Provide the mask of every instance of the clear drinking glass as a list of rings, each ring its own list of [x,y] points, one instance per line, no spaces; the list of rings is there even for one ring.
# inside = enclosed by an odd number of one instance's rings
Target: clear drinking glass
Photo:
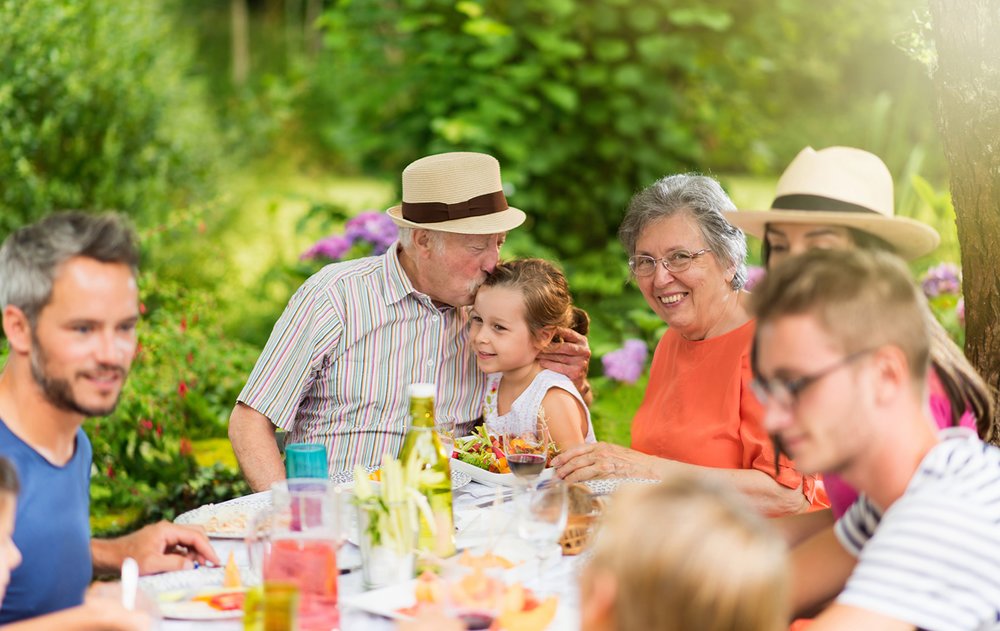
[[[531,490],[522,498],[517,520],[519,536],[529,542],[534,548],[538,566],[537,577],[541,578],[544,568],[544,560],[555,554],[561,554],[561,549],[558,543],[566,527],[568,516],[568,484],[558,480],[547,480]]]
[[[272,506],[255,518],[247,540],[249,557],[253,568],[262,575],[264,615],[268,617],[269,603],[294,603],[297,618],[290,628],[302,631],[323,631],[339,627],[337,550],[344,540],[343,497],[330,481],[317,479],[289,479],[272,485]],[[294,600],[286,597],[293,592],[298,593]]]

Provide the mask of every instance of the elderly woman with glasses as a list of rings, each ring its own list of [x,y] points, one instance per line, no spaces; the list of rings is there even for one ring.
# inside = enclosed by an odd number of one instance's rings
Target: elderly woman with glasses
[[[618,235],[629,256],[629,267],[647,303],[669,327],[656,348],[644,400],[632,422],[632,449],[603,442],[573,447],[553,460],[559,476],[571,481],[606,477],[663,479],[678,471],[722,480],[744,493],[761,513],[768,515],[792,514],[807,509],[815,498],[815,478],[800,474],[789,460],[778,457],[762,423],[763,409],[751,390],[750,349],[755,325],[747,310],[748,295],[743,289],[747,276],[745,264],[747,249],[744,234],[728,222],[722,212],[736,208],[715,179],[694,175],[676,175],[663,178],[633,197]]]

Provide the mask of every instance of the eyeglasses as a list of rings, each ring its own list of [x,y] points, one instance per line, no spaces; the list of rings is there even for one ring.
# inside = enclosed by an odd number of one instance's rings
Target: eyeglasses
[[[628,265],[631,272],[638,277],[646,277],[655,273],[657,264],[661,263],[666,270],[672,273],[678,273],[686,271],[691,265],[694,259],[712,251],[704,248],[696,252],[691,252],[687,250],[677,250],[667,256],[658,259],[647,255],[635,255],[629,258]]]
[[[785,409],[790,409],[796,405],[803,391],[823,378],[873,352],[877,349],[871,348],[852,353],[833,364],[812,374],[789,380],[777,378],[767,379],[756,377],[751,382],[751,388],[760,402],[766,406],[772,403]]]

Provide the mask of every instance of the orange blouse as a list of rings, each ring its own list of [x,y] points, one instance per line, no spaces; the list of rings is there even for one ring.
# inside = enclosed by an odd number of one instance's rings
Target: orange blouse
[[[716,337],[699,341],[688,341],[670,328],[662,337],[654,354],[648,384],[643,401],[632,422],[632,448],[656,456],[697,465],[720,468],[761,470],[788,488],[795,488],[802,484],[804,495],[811,504],[815,499],[815,476],[805,476],[797,471],[791,461],[783,456],[776,471],[774,446],[763,425],[763,408],[750,389],[751,378],[750,351],[756,323],[752,320],[737,329]]]

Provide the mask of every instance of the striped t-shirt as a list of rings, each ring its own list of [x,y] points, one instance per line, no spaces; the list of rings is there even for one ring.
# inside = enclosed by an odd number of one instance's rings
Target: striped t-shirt
[[[321,442],[327,446],[331,471],[348,470],[357,464],[378,465],[384,452],[397,456],[409,423],[407,385],[416,382],[437,383],[435,415],[454,418],[459,422],[470,421],[480,416],[484,379],[467,347],[468,308],[437,308],[428,296],[416,291],[400,264],[395,245],[384,255],[328,265],[305,282],[293,296],[277,323],[238,400],[267,417],[273,424],[288,431],[287,442]]]
[[[882,514],[863,494],[836,524],[836,536],[847,551],[858,557],[858,562],[837,602],[885,615],[930,631],[962,631],[1000,629],[1000,450],[980,442],[974,433],[962,427],[941,431],[942,441],[925,456],[902,496]]]

